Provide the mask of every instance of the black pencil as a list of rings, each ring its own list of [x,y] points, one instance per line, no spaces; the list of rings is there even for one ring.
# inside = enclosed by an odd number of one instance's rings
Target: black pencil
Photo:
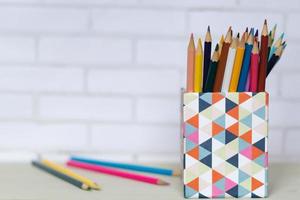
[[[217,69],[219,58],[219,45],[217,44],[216,46],[211,60],[209,69],[207,78],[204,89],[204,92],[212,92],[215,80]]]
[[[82,182],[78,180],[66,175],[59,172],[37,161],[32,161],[32,165],[50,174],[67,182],[79,188],[84,190],[88,190],[90,189],[89,186]]]
[[[284,47],[285,46],[280,46],[271,57],[268,63],[267,70],[267,77],[272,70],[280,58],[282,54]]]
[[[212,40],[210,30],[210,26],[208,26],[206,35],[205,39],[204,48],[204,61],[203,78],[203,85],[205,84],[207,79],[209,68],[211,57],[211,50]]]

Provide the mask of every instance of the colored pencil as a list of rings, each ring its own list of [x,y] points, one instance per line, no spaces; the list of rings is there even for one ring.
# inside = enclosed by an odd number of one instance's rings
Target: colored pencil
[[[237,37],[233,38],[232,40],[228,54],[228,56],[225,70],[224,75],[224,77],[222,87],[222,91],[226,91],[225,92],[229,91],[229,88],[232,75],[234,63],[235,58],[236,54],[238,39],[239,41],[239,35],[238,33]]]
[[[48,160],[44,159],[42,159],[41,162],[43,164],[50,168],[51,168],[61,173],[71,177],[78,180],[79,181],[84,183],[89,186],[89,187],[93,189],[100,190],[100,187],[93,181],[74,172],[69,169],[66,168],[62,166]]]
[[[267,73],[267,77],[272,70],[276,64],[279,60],[282,54],[285,47],[286,46],[280,46],[275,52],[272,56],[268,63]]]
[[[218,47],[219,51],[219,55],[221,55],[222,49],[224,42],[224,36],[222,33],[222,35],[218,44],[219,44],[219,49]]]
[[[245,48],[245,35],[244,33],[240,41],[238,41],[238,44],[235,58],[232,75],[229,90],[229,92],[236,92],[237,90],[239,78],[243,61],[244,54]]]
[[[246,88],[246,85],[249,71],[250,65],[251,53],[253,46],[254,37],[253,32],[255,30],[251,29],[248,39],[245,45],[245,49],[243,61],[240,74],[237,90],[239,92],[244,92]]]
[[[202,43],[201,38],[199,38],[195,55],[195,59],[194,76],[194,92],[202,92],[203,84],[203,54]]]
[[[268,61],[269,60],[270,60],[272,55],[275,53],[276,49],[280,47],[282,43],[284,35],[284,33],[281,34],[281,35],[274,44],[271,48],[269,55]]]
[[[249,36],[248,27],[247,27],[243,35],[245,36],[244,40],[245,39],[244,41],[247,41]]]
[[[32,161],[32,165],[50,174],[67,182],[79,188],[84,190],[88,190],[90,189],[88,185],[76,179],[66,175],[47,166],[40,162],[36,161]]]
[[[204,62],[203,79],[203,83],[205,83],[207,79],[209,66],[210,65],[211,55],[211,51],[212,39],[210,30],[210,26],[208,26],[206,35],[204,45]]]
[[[262,31],[261,38],[260,58],[259,69],[258,82],[258,86],[257,90],[258,92],[262,92],[265,91],[265,87],[267,71],[268,57],[267,58],[268,50],[268,34],[267,21],[265,20]]]
[[[229,29],[227,32],[222,49],[219,62],[218,63],[217,71],[215,80],[214,85],[213,91],[215,92],[219,92],[221,91],[224,75],[226,65],[228,56],[228,53],[232,38],[232,31],[230,26]]]
[[[272,45],[272,38],[271,37],[272,33],[270,30],[268,40],[268,58],[269,58]]]
[[[129,170],[145,172],[150,173],[165,175],[172,176],[179,176],[180,174],[180,173],[171,169],[160,168],[147,166],[131,164],[114,162],[107,161],[101,160],[97,160],[88,158],[84,158],[75,156],[72,156],[71,159],[72,160],[87,163],[104,166],[109,167],[124,169]]]
[[[105,174],[107,174],[120,177],[134,180],[148,183],[152,184],[161,185],[168,185],[168,183],[160,179],[148,176],[141,175],[127,172],[110,168],[105,167],[97,165],[80,162],[72,160],[71,160],[67,162],[67,165],[70,166],[97,172]]]
[[[191,34],[189,43],[188,47],[187,58],[187,83],[186,88],[187,92],[193,92],[194,88],[194,71],[195,53],[195,47],[193,34]]]
[[[259,58],[259,52],[258,45],[257,41],[254,41],[254,43],[251,56],[250,73],[251,80],[250,81],[250,86],[249,91],[254,92],[256,92],[257,91],[258,77]]]
[[[273,44],[275,37],[277,26],[277,24],[275,24],[271,32],[271,36],[270,34],[271,40],[271,46]]]
[[[211,92],[213,91],[213,87],[217,70],[218,63],[219,59],[219,45],[217,44],[213,53],[212,59],[211,60],[209,69],[208,74],[207,81],[206,79],[205,87],[204,91],[207,92]]]

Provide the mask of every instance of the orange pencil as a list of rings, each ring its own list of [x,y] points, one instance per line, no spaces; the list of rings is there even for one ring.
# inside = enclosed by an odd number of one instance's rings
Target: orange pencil
[[[268,33],[267,22],[265,19],[264,23],[261,36],[261,40],[260,57],[259,71],[258,80],[258,87],[257,91],[260,92],[261,92],[265,91],[265,87],[267,71],[268,55]]]
[[[230,26],[229,29],[227,33],[223,44],[221,53],[220,58],[217,69],[216,78],[215,76],[215,81],[213,89],[214,92],[219,92],[221,91],[224,75],[226,65],[227,61],[228,53],[232,38],[232,31]]]
[[[187,76],[186,91],[189,92],[193,92],[194,90],[194,74],[195,56],[195,47],[193,34],[191,34],[189,43],[188,47],[187,56]]]

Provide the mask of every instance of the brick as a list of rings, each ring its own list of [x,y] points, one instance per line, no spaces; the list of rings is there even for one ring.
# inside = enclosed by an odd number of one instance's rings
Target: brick
[[[237,12],[230,12],[210,11],[194,12],[194,11],[189,13],[189,32],[194,32],[199,34],[204,38],[207,28],[207,26],[210,25],[214,43],[218,42],[221,35],[221,33],[226,34],[229,26],[232,26],[234,36],[238,32],[243,33],[248,25],[249,29],[251,27],[257,28],[261,31],[262,26],[267,15],[268,25],[271,28],[275,24],[277,24],[277,33],[281,33],[284,27],[283,24],[283,16],[279,14],[265,13],[264,12],[260,13],[255,12],[253,14]],[[199,19],[205,19],[205,23],[199,23]],[[222,23],[220,23],[220,19],[222,19]],[[238,21],[235,19],[239,19]]]
[[[132,46],[130,41],[125,39],[108,39],[76,37],[43,37],[39,43],[39,60],[44,61],[58,63],[82,63],[93,64],[97,63],[106,64],[114,64],[129,63],[131,60],[132,54],[131,50]]]
[[[92,127],[92,144],[93,148],[96,148],[101,151],[121,152],[136,153],[175,153],[173,152],[179,153],[180,148],[179,141],[180,136],[179,131],[179,127],[175,126],[153,126],[125,125],[120,125],[114,124],[112,125],[100,125]]]
[[[140,40],[137,44],[137,62],[140,64],[146,64],[157,65],[161,66],[172,65],[184,67],[186,66],[186,59],[187,39],[186,42],[179,41],[173,40],[175,41],[165,40]]]
[[[88,11],[81,9],[59,8],[46,8],[36,7],[38,8],[30,7],[0,7],[0,30],[11,31],[39,32],[43,31],[52,32],[80,31],[87,31],[88,23]]]
[[[2,149],[16,149],[39,150],[61,150],[80,149],[84,147],[87,143],[86,132],[86,128],[84,125],[72,124],[39,124],[28,122],[19,123],[15,122],[9,123],[0,123],[0,145]]]
[[[300,100],[300,95],[298,91],[297,90],[293,90],[293,86],[298,86],[300,85],[300,81],[299,79],[300,73],[287,73],[282,75],[281,88],[280,87],[282,95],[282,96],[286,98],[299,98]]]
[[[300,8],[300,4],[298,0],[290,0],[286,1],[276,0],[264,0],[264,2],[262,4],[260,0],[253,0],[251,1],[239,0],[240,7],[244,7],[247,9],[264,10],[272,10],[270,11],[278,10],[282,11],[299,9]]]
[[[297,64],[299,59],[298,58],[298,53],[300,50],[300,43],[289,43],[288,41],[288,44],[283,53],[281,58],[276,65],[274,71],[280,71],[280,72],[288,70],[294,70],[298,69],[298,65]]]
[[[269,120],[270,127],[276,126],[285,127],[294,126],[298,124],[299,122],[298,118],[298,114],[300,111],[300,103],[296,102],[273,99],[270,97]]]
[[[296,154],[298,157],[298,161],[299,159],[300,151],[300,147],[299,143],[300,137],[298,129],[293,129],[291,130],[286,132],[285,135],[285,144],[284,142],[285,147],[285,151],[287,155],[295,156]]]
[[[33,113],[33,101],[31,96],[29,95],[8,94],[7,94],[0,94],[0,110],[1,110],[0,114],[0,118],[6,119],[25,118],[31,118]]]
[[[184,33],[185,27],[185,16],[183,11],[162,10],[157,10],[143,9],[140,8],[136,9],[106,9],[96,10],[92,12],[93,28],[95,30],[103,32],[125,33],[136,34],[156,34],[181,35]]]
[[[0,62],[33,62],[35,59],[35,44],[34,39],[27,37],[0,37]]]
[[[161,94],[165,95],[170,94],[177,94],[179,91],[179,73],[175,70],[129,70],[91,70],[88,75],[88,87],[89,91],[94,92],[106,93],[125,94]]]
[[[132,115],[132,103],[129,99],[125,98],[94,97],[74,96],[62,97],[64,96],[42,96],[39,101],[39,114],[42,119],[52,119],[71,120],[75,119],[80,120],[91,120],[114,121],[118,121],[122,120],[127,121],[131,119]]]
[[[166,0],[162,1],[158,0],[150,0],[152,1],[146,0],[140,0],[141,4],[149,6],[149,5],[154,6],[160,7],[164,7],[171,8],[169,7],[184,8],[201,8],[205,7],[210,8],[217,8],[221,7],[224,8],[236,6],[236,1],[234,0],[221,0],[207,1],[203,1],[185,0],[186,1],[178,0]]]
[[[179,123],[179,108],[180,106],[179,97],[177,98],[164,99],[162,98],[139,98],[137,101],[136,109],[137,120],[141,122],[147,122],[168,123]]]
[[[0,68],[0,90],[19,91],[53,91],[66,92],[83,91],[83,70],[74,68],[59,68],[43,67],[39,68],[35,67],[12,67],[8,68]]]

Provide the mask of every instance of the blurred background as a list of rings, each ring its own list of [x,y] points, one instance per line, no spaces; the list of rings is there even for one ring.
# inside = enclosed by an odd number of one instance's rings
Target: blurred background
[[[87,154],[127,161],[158,162],[179,162],[180,149],[179,130],[179,92],[181,87],[185,85],[186,51],[189,34],[193,31],[197,38],[205,35],[207,24],[211,25],[214,46],[219,40],[221,33],[225,33],[229,25],[232,25],[234,33],[243,32],[247,26],[261,29],[264,18],[268,20],[270,30],[277,23],[277,37],[284,31],[288,45],[281,60],[268,78],[268,90],[270,94],[270,115],[269,148],[272,161],[300,161],[300,120],[298,114],[300,110],[300,67],[298,63],[300,48],[299,20],[300,0],[251,0],[216,0],[212,1],[196,0],[13,0],[0,0],[0,162],[16,161],[21,162],[31,160],[38,153],[58,158],[77,153]]]

